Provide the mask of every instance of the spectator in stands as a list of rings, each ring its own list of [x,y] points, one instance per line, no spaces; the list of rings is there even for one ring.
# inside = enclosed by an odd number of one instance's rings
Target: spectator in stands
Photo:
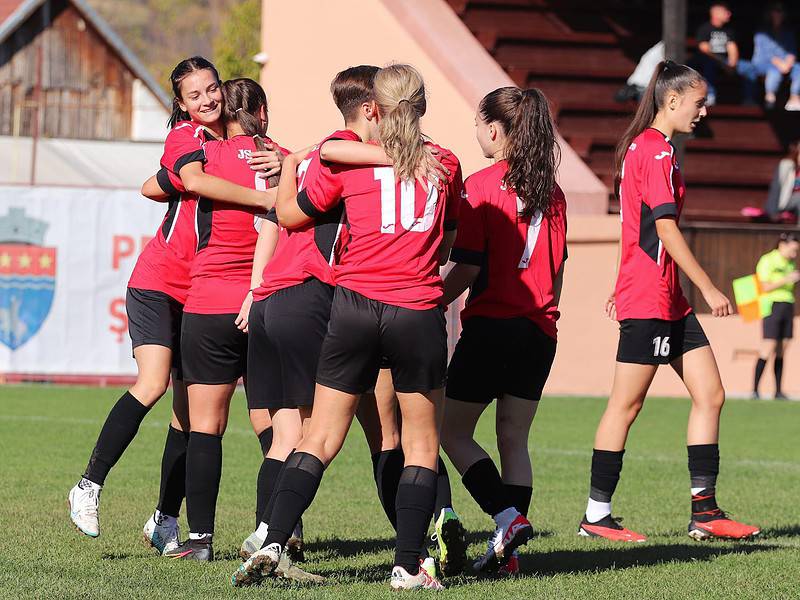
[[[764,27],[756,33],[754,39],[754,50],[750,68],[745,69],[745,75],[752,83],[761,75],[765,76],[765,92],[764,103],[767,110],[774,107],[778,90],[784,77],[788,75],[791,79],[790,96],[784,108],[789,111],[800,111],[800,65],[796,63],[797,51],[794,31],[786,25],[786,12],[781,2],[774,2],[769,7],[765,15]]]
[[[695,34],[699,52],[694,61],[698,69],[706,79],[708,86],[708,92],[706,106],[713,106],[716,102],[716,91],[715,84],[720,70],[745,76],[747,83],[754,78],[750,75],[752,68],[748,62],[739,60],[739,50],[733,28],[729,25],[732,15],[729,5],[725,2],[712,2],[709,8],[709,20],[700,26]],[[745,103],[753,102],[752,94],[748,93],[752,86],[745,85]]]
[[[781,383],[783,367],[783,359],[787,346],[793,335],[793,326],[795,295],[794,291],[795,285],[800,279],[800,274],[795,263],[800,245],[794,233],[783,233],[780,237],[776,248],[761,257],[757,265],[756,274],[761,287],[771,304],[771,314],[763,319],[763,340],[755,370],[753,397],[759,398],[759,383],[768,360],[774,355],[775,399],[785,399],[781,389]]]
[[[766,204],[764,210],[771,219],[776,220],[782,217],[784,213],[791,213],[795,220],[800,209],[800,143],[796,141],[789,144],[786,156],[781,160],[776,168],[770,185]]]
[[[617,91],[614,98],[618,102],[625,102],[629,100],[639,101],[653,74],[657,65],[661,62],[665,60],[665,46],[663,41],[659,41],[642,55],[635,69],[627,81],[625,86]]]

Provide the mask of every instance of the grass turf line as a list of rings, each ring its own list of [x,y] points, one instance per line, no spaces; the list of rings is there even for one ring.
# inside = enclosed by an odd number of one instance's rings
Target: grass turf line
[[[141,528],[157,500],[159,467],[169,412],[169,397],[162,400],[145,420],[136,439],[108,478],[101,501],[101,537],[93,541],[75,532],[69,520],[64,499],[81,474],[105,416],[122,390],[33,386],[0,386],[0,450],[3,484],[0,488],[0,598],[261,598],[396,598],[387,587],[392,558],[392,532],[377,501],[367,448],[358,424],[354,425],[343,452],[327,472],[316,501],[304,518],[307,539],[306,568],[329,577],[330,585],[310,589],[270,581],[257,589],[232,589],[228,579],[239,563],[236,557],[239,544],[253,526],[259,446],[248,422],[243,394],[235,395],[224,445],[224,470],[218,506],[215,564],[192,564],[159,559],[141,543]],[[728,402],[723,415],[721,447],[722,466],[717,493],[722,507],[744,521],[761,525],[764,537],[754,543],[696,543],[686,536],[690,505],[685,443],[688,400],[649,399],[630,437],[622,479],[615,498],[615,514],[624,515],[626,525],[651,537],[647,544],[632,546],[579,538],[575,532],[585,506],[592,437],[605,401],[601,399],[547,398],[542,401],[530,440],[536,485],[530,518],[539,534],[521,551],[522,577],[514,580],[478,580],[470,575],[447,580],[444,597],[479,598],[531,597],[539,599],[562,598],[797,598],[800,563],[800,519],[795,506],[800,493],[800,451],[797,444],[800,404],[738,400]],[[483,552],[491,524],[466,493],[450,464],[455,506],[470,533],[470,559]],[[487,448],[491,447],[494,414],[491,407],[479,425],[478,436]]]

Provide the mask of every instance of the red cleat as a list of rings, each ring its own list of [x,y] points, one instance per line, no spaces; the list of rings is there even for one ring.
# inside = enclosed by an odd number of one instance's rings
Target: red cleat
[[[718,509],[704,513],[693,513],[693,517],[688,526],[688,535],[698,541],[704,541],[712,539],[720,539],[741,540],[753,538],[761,533],[759,528],[729,519],[723,511]]]
[[[498,575],[502,577],[514,577],[519,575],[520,569],[518,556],[516,550],[506,564],[499,568]]]
[[[613,541],[634,542],[641,543],[647,540],[646,536],[637,533],[623,527],[619,524],[622,520],[621,518],[608,515],[596,523],[590,523],[584,515],[579,528],[578,534],[585,537],[601,537]]]

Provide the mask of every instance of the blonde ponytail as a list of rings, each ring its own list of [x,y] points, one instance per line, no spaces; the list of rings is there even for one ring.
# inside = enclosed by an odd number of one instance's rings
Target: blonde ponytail
[[[424,83],[422,77],[418,71],[409,65],[398,64],[386,67],[375,73],[374,90],[375,101],[381,118],[378,127],[380,141],[387,155],[392,161],[396,177],[401,180],[413,181],[417,170],[426,160],[427,152],[424,146],[424,139],[420,126],[420,118],[426,113],[426,103]]]

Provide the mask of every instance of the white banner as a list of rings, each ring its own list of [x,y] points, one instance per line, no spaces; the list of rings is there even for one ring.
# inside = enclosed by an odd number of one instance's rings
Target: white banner
[[[144,199],[137,191],[46,187],[0,186],[0,374],[17,373],[83,375],[136,375],[136,366],[132,358],[125,308],[126,285],[139,253],[156,231],[166,209],[165,205]]]

